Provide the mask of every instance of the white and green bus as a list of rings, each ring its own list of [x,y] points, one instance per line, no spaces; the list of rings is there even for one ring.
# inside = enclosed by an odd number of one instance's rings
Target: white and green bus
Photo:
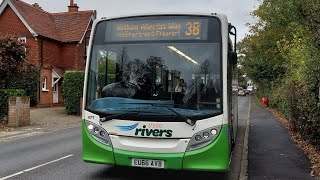
[[[121,17],[103,18],[95,21],[92,28],[88,50],[83,96],[82,131],[82,143],[83,153],[82,157],[85,162],[136,167],[187,170],[218,171],[230,171],[230,165],[237,128],[237,94],[232,91],[232,86],[237,86],[236,65],[237,61],[236,46],[232,41],[233,35],[236,43],[236,29],[228,21],[226,16],[222,14],[147,14]]]

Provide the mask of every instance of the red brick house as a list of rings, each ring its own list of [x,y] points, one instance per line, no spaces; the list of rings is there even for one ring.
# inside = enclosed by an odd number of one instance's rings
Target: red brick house
[[[85,66],[84,60],[85,38],[90,33],[85,33],[91,29],[92,22],[96,17],[96,11],[92,10],[84,11],[79,11],[77,5],[71,0],[68,8],[68,12],[54,13],[45,12],[37,3],[31,5],[26,3],[21,0],[4,0],[0,6],[0,35],[14,37],[26,44],[27,50],[27,61],[35,65],[40,68],[40,86],[38,92],[38,106],[51,106],[57,104],[62,104],[61,86],[65,71],[70,70],[83,70]]]

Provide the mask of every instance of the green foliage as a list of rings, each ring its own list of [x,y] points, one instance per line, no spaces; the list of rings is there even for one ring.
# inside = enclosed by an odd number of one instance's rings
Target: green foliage
[[[66,112],[68,115],[75,114],[79,114],[81,110],[80,109],[80,98],[81,98],[83,94],[84,76],[84,72],[80,71],[70,71],[65,73],[64,78],[62,85],[62,95],[65,107]]]
[[[243,77],[238,77],[238,83],[240,87],[246,88],[247,86],[246,79]]]
[[[320,18],[319,20],[320,14],[320,1],[318,0],[305,0],[300,3],[298,7],[299,8],[297,14],[299,21],[304,26],[310,31],[309,36],[312,42],[312,45],[318,48],[319,48],[320,42],[320,30],[319,32],[320,26]]]
[[[237,73],[238,81],[239,86],[246,88],[247,84],[247,82],[246,73],[242,67],[242,65],[244,61],[244,56],[239,56],[238,54],[238,65],[236,73]]]
[[[269,100],[269,105],[272,107],[276,108],[282,112],[288,119],[291,119],[292,115],[291,114],[290,102],[291,96],[292,95],[291,88],[292,84],[291,83],[284,80],[278,80],[280,81],[273,82],[272,89],[270,89],[271,93],[269,92],[268,91],[270,102]]]
[[[1,71],[0,78],[0,89],[24,89],[26,93],[25,95],[30,96],[31,105],[35,105],[37,102],[37,98],[36,93],[37,95],[38,85],[39,71],[33,64],[29,64],[25,61],[26,55],[25,46],[21,44],[14,39],[4,37],[0,37],[0,73]]]
[[[5,84],[3,83],[1,84],[0,82],[0,89],[4,89],[10,87],[8,88],[15,89],[22,89],[25,91],[25,95],[30,97],[30,104],[32,105],[36,105],[37,103],[37,93],[39,85],[39,69],[32,65],[28,64],[25,68],[27,68],[27,69],[24,74],[24,76],[18,79],[15,78],[15,80],[10,81]]]
[[[320,68],[319,64],[320,54],[320,1],[308,0],[285,0],[279,1],[265,0],[258,9],[251,13],[259,19],[258,22],[250,26],[251,35],[247,36],[239,44],[240,53],[246,54],[246,58],[242,64],[245,72],[254,82],[258,87],[257,95],[260,97],[264,96],[269,97],[269,104],[273,107],[281,111],[293,124],[296,131],[299,131],[302,136],[320,148],[320,127]]]
[[[0,89],[0,118],[1,118],[7,115],[7,112],[8,108],[7,110],[8,101],[9,97],[14,96],[23,96],[25,95],[25,91],[22,89]]]
[[[26,93],[26,95],[30,97],[30,104],[32,105],[36,105],[37,103],[37,93],[39,86],[39,81],[40,73],[39,69],[34,67],[35,66],[31,66],[31,70],[28,70],[28,73],[25,73],[25,76],[21,78],[21,81],[17,81],[17,87],[21,89],[24,89]]]

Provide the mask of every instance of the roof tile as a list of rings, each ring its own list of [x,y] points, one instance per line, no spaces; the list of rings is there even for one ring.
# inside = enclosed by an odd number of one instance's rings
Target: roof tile
[[[94,12],[92,11],[81,11],[79,12],[58,13],[53,13],[53,15],[57,29],[58,29],[59,33],[65,42],[80,41],[90,21],[89,21]]]
[[[95,12],[93,10],[87,11],[70,12],[58,13],[50,13],[45,11],[40,8],[26,3],[20,0],[10,0],[14,6],[25,20],[32,29],[39,35],[63,42],[73,42],[80,41],[90,21],[92,16]]]

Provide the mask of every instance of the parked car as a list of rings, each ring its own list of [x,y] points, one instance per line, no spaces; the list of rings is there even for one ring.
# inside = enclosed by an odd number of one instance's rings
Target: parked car
[[[249,94],[253,93],[254,89],[254,87],[253,86],[249,86],[247,87],[247,91]]]
[[[250,94],[252,92],[250,90],[246,89],[244,89],[244,91],[246,94]]]
[[[237,94],[238,92],[238,86],[232,86],[232,92],[233,94]]]
[[[246,96],[246,94],[244,90],[243,89],[239,89],[238,92],[238,96]]]

